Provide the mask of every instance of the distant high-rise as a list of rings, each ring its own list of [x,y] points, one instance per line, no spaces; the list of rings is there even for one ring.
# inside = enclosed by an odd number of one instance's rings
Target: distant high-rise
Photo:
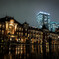
[[[57,23],[57,28],[59,28],[59,23]]]
[[[49,30],[48,24],[49,26],[50,20],[50,14],[45,12],[39,12],[37,15],[37,21],[39,25],[39,29],[40,27],[41,29],[44,24]]]
[[[55,32],[56,29],[59,28],[59,23],[55,22],[50,22],[50,31]]]

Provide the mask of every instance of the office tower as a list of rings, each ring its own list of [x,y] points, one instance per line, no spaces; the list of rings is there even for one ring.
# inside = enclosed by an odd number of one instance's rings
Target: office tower
[[[54,32],[55,32],[56,28],[58,28],[57,23],[56,22],[52,22],[50,23],[51,27],[51,31]]]
[[[50,14],[45,12],[39,12],[37,15],[37,21],[39,25],[39,29],[40,27],[41,29],[44,24],[48,29],[49,27],[48,26],[50,22]]]

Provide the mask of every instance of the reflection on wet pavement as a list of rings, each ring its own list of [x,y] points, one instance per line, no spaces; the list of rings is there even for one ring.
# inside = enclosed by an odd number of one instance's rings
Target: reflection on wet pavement
[[[5,51],[4,49],[3,51],[1,52],[1,50],[0,50],[0,59],[59,59],[59,45],[52,45],[49,47],[49,45],[47,45],[45,47],[41,45],[25,45],[25,44],[20,44],[15,46],[11,46],[8,48],[8,50]],[[46,47],[46,48],[45,48]]]

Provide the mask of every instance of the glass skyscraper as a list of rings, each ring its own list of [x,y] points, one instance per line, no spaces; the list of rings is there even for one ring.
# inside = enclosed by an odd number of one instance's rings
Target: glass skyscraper
[[[45,12],[39,12],[37,15],[37,21],[39,25],[40,30],[44,24],[48,30],[49,28],[49,31],[55,32],[56,29],[59,28],[59,23],[55,22],[50,22],[50,14]]]
[[[50,25],[50,31],[55,32],[56,29],[59,28],[59,23],[55,22],[50,22],[51,27]]]
[[[37,15],[37,21],[39,25],[40,30],[44,24],[48,29],[48,26],[50,22],[50,14],[45,12],[39,12]]]

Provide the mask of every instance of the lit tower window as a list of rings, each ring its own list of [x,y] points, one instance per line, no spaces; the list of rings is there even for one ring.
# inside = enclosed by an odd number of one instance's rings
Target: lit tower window
[[[0,27],[1,29],[1,25],[0,23]]]
[[[6,30],[8,30],[8,25],[9,25],[7,21],[6,22]]]
[[[17,23],[13,24],[15,25],[15,31],[16,31],[18,23],[17,25]]]
[[[12,18],[10,21],[10,25],[13,25],[14,24],[14,20]]]

